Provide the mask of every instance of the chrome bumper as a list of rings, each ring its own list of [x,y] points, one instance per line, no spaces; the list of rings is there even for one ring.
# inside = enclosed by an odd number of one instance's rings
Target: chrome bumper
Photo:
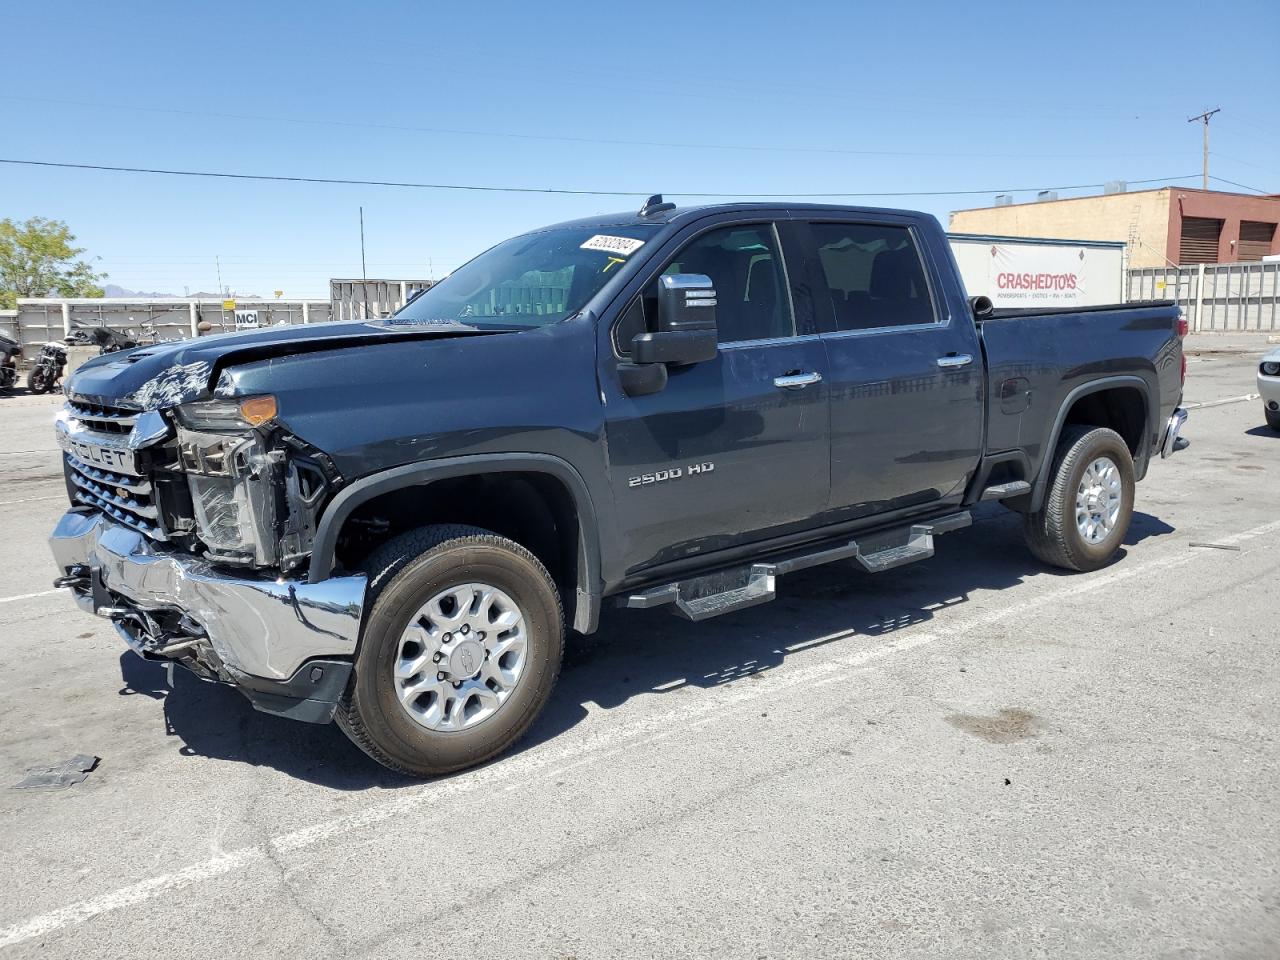
[[[1181,407],[1175,409],[1165,427],[1164,434],[1161,441],[1161,459],[1167,458],[1187,445],[1185,441],[1179,446],[1179,435],[1188,418],[1188,412]]]
[[[305,661],[323,657],[351,657],[356,650],[365,596],[365,576],[336,577],[314,584],[286,579],[255,579],[232,576],[189,554],[163,549],[132,529],[109,521],[101,513],[72,510],[63,515],[51,536],[50,545],[62,575],[77,567],[90,568],[106,590],[145,611],[179,610],[203,629],[220,660],[235,671],[272,681],[292,678]],[[119,609],[95,601],[93,589],[73,590],[77,603],[85,610],[107,617]]]

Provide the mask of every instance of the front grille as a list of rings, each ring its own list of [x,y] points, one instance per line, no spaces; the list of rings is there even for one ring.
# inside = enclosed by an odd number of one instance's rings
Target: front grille
[[[165,541],[167,537],[159,521],[159,511],[154,499],[152,484],[147,480],[113,473],[89,466],[71,455],[65,454],[75,497],[78,502],[99,510],[114,520],[139,532],[154,540]]]
[[[100,511],[114,521],[139,532],[156,542],[168,539],[162,523],[152,484],[149,478],[114,472],[84,461],[71,452],[65,452],[70,492],[76,502]],[[118,448],[132,431],[139,411],[91,403],[75,398],[67,403],[67,413],[80,424],[81,431],[77,436],[88,442]]]
[[[68,410],[73,417],[83,423],[87,429],[94,432],[115,435],[127,434],[131,432],[138,416],[138,411],[90,403],[80,400],[70,400],[67,405]]]

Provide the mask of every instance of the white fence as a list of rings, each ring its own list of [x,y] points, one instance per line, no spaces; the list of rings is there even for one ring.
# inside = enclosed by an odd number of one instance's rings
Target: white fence
[[[212,299],[41,298],[19,300],[16,315],[0,316],[0,331],[20,341],[29,360],[45,342],[61,339],[74,328],[103,326],[141,338],[152,335],[159,340],[175,340],[201,335],[229,332],[255,325],[259,327],[327,321],[331,319],[330,303],[324,300],[236,300],[232,309],[224,308],[224,301]]]
[[[1280,332],[1280,263],[1251,263],[1213,264],[1179,267],[1133,269],[1128,271],[1128,300],[1176,300],[1183,310],[1193,332]]]
[[[431,286],[434,281],[426,280],[349,279],[331,279],[330,284],[330,301],[334,320],[342,321],[374,319],[390,315],[420,291]]]

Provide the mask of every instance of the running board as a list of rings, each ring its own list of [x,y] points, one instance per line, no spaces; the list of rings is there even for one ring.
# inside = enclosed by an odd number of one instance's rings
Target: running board
[[[871,573],[881,572],[934,556],[933,536],[970,526],[973,520],[968,511],[963,511],[929,522],[883,531],[867,536],[862,544],[853,539],[818,549],[811,549],[770,560],[660,585],[626,595],[621,606],[634,609],[647,609],[671,604],[674,613],[692,621],[700,621],[768,602],[776,598],[776,578],[780,575],[839,560],[852,559]]]

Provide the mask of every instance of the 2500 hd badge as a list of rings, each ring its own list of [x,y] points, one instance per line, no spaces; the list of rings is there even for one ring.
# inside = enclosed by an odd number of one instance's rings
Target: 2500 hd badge
[[[681,478],[686,475],[690,476],[713,472],[715,468],[714,462],[702,462],[688,465],[687,467],[674,467],[647,474],[629,478],[628,487],[632,488]]]

